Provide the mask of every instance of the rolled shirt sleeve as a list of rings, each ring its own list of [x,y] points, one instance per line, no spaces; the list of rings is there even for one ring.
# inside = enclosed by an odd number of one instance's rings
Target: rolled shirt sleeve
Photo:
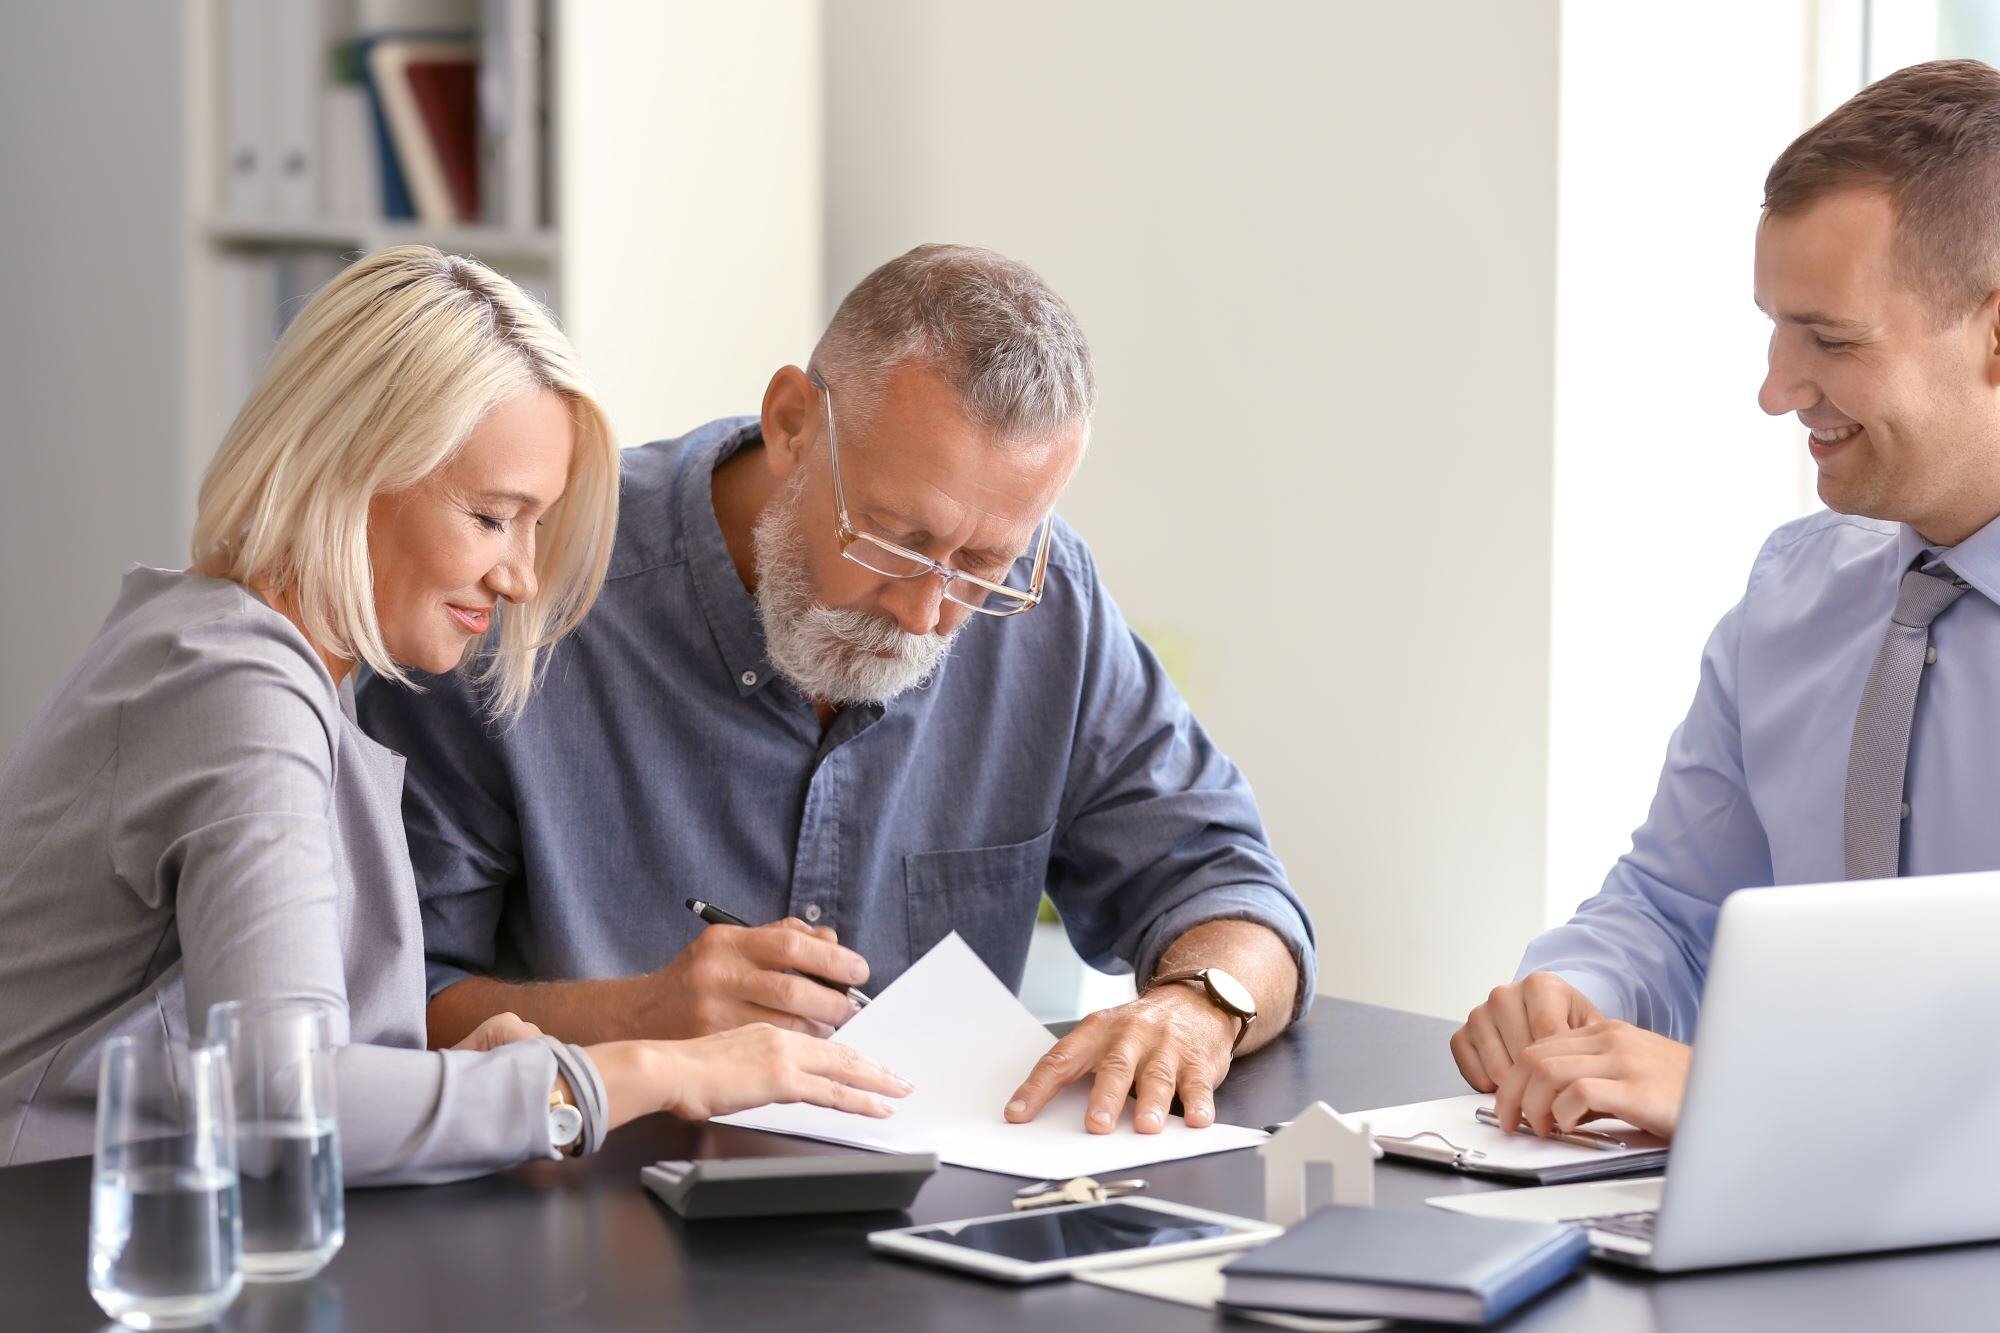
[[[1212,920],[1246,920],[1267,926],[1284,941],[1298,969],[1299,985],[1292,1018],[1303,1014],[1315,990],[1316,960],[1311,922],[1270,846],[1248,781],[1203,730],[1155,655],[1130,629],[1090,562],[1075,585],[1091,599],[1077,738],[1047,887],[1073,945],[1091,965],[1108,971],[1129,965],[1142,981],[1152,975],[1166,949],[1188,930]]]
[[[1671,740],[1648,820],[1634,833],[1632,849],[1616,863],[1599,892],[1581,905],[1571,920],[1540,935],[1529,945],[1516,977],[1550,971],[1571,983],[1605,1014],[1683,1041],[1691,1040],[1721,901],[1737,888],[1767,885],[1774,879],[1769,839],[1750,798],[1737,707],[1737,669],[1748,594],[1716,626],[1703,653],[1700,680],[1692,706]]]

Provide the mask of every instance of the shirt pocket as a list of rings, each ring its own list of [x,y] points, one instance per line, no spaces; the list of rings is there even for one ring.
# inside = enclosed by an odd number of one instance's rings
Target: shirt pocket
[[[1038,906],[1044,888],[1055,827],[1023,842],[971,849],[905,855],[909,956],[912,963],[955,930],[1010,990],[1019,990]]]

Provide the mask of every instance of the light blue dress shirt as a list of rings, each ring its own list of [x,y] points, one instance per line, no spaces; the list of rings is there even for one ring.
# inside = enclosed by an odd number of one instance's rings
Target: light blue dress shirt
[[[1599,892],[1568,921],[1533,940],[1518,972],[1551,971],[1570,981],[1605,1013],[1686,1042],[1692,1036],[1721,900],[1738,888],[1843,880],[1843,807],[1849,748],[1865,680],[1882,642],[1903,573],[1920,557],[1926,570],[1944,562],[1971,586],[1930,628],[1935,660],[1923,673],[1912,727],[1900,874],[1921,876],[2000,867],[2000,519],[1946,552],[1903,525],[1823,512],[1786,524],[1767,540],[1753,566],[1744,597],[1719,623],[1706,645],[1694,705],[1672,738],[1651,812]]]

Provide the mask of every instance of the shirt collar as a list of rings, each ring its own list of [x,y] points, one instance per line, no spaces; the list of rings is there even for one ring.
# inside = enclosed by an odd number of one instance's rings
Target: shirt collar
[[[1900,567],[1907,569],[1921,554],[1931,553],[1923,566],[1927,569],[1939,562],[1947,564],[1953,572],[1990,601],[2000,604],[2000,519],[1995,519],[1954,547],[1944,547],[1927,541],[1908,524],[1899,525],[1899,543]]]
[[[761,426],[757,418],[749,418],[700,446],[681,471],[678,516],[685,553],[698,599],[718,647],[740,695],[747,696],[762,690],[777,674],[769,660],[756,602],[741,580],[720,529],[713,501],[713,476],[717,467],[743,449],[761,442]]]

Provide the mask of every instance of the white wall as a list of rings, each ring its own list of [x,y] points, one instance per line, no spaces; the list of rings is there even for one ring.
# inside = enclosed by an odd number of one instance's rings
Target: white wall
[[[1648,809],[1669,735],[1693,698],[1701,649],[1713,624],[1740,596],[1756,551],[1771,528],[1814,507],[1809,461],[1795,420],[1766,418],[1755,403],[1770,326],[1752,302],[1753,239],[1766,171],[1811,115],[1809,0],[1746,5],[1733,0],[1691,0],[1670,9],[1576,2],[1563,6],[1554,548],[1548,825],[1550,921],[1561,919],[1598,887]]]
[[[896,0],[845,0],[826,9],[828,300],[878,262],[920,241],[987,243],[1033,264],[1075,305],[1099,358],[1102,403],[1091,456],[1066,503],[1131,620],[1174,647],[1203,718],[1256,785],[1275,842],[1320,928],[1323,991],[1448,1014],[1510,968],[1543,914],[1554,316],[1557,18],[1555,1],[1426,4],[1091,4],[1019,0],[1000,8]]]
[[[0,756],[74,660],[108,611],[125,567],[134,562],[183,565],[184,466],[180,451],[184,412],[180,320],[184,257],[180,49],[185,25],[179,5],[121,5],[114,24],[96,7],[16,3],[5,6],[6,38],[0,44],[0,289],[6,304],[0,323]]]
[[[748,4],[693,0],[572,0],[558,7],[557,76],[563,84],[558,160],[564,324],[627,445],[677,434],[714,417],[758,410],[769,375],[816,338],[822,319],[821,45],[819,0],[761,0]]]

